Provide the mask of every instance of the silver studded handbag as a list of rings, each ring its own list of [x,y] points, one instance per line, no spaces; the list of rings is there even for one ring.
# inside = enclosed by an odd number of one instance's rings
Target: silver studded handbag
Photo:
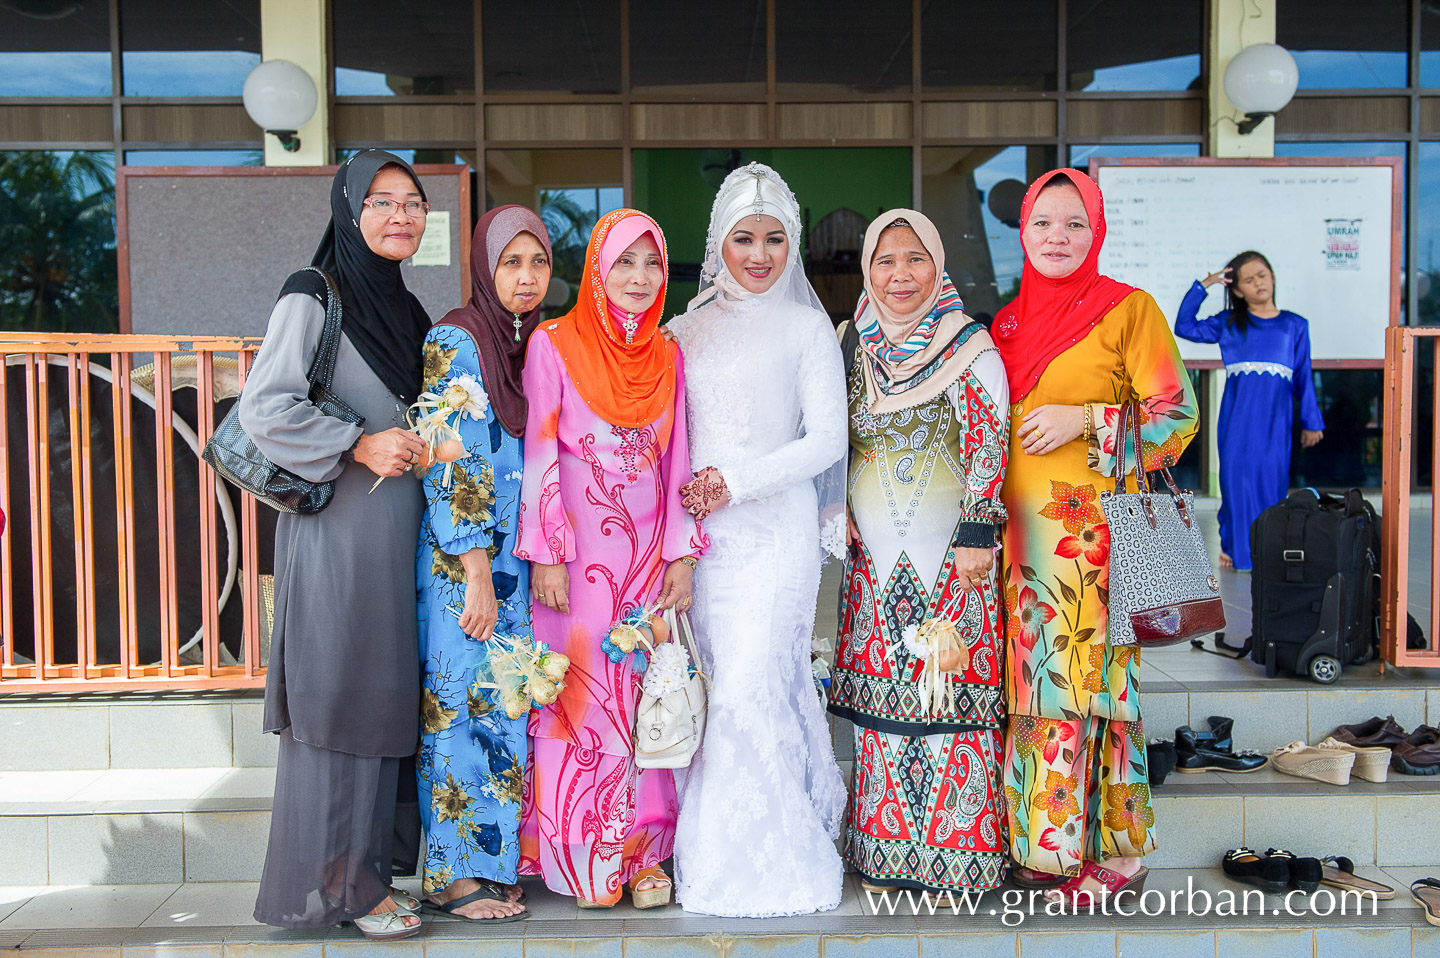
[[[1101,504],[1111,535],[1108,641],[1114,645],[1133,645],[1142,648],[1168,646],[1225,628],[1225,620],[1219,586],[1194,510],[1194,493],[1179,491],[1167,467],[1160,470],[1169,492],[1152,490],[1144,467],[1139,404],[1122,404],[1116,429],[1116,490],[1102,494]],[[1137,492],[1125,492],[1127,439],[1133,438]]]

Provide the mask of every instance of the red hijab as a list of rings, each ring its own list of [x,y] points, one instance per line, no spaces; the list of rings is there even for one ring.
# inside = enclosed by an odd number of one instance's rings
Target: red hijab
[[[644,233],[651,232],[659,249],[662,265],[668,277],[668,261],[663,233],[653,219],[634,209],[620,209],[603,216],[593,229],[576,307],[559,320],[552,339],[581,397],[600,418],[614,426],[637,428],[655,422],[673,403],[676,383],[675,356],[679,349],[658,331],[666,293],[663,283],[655,302],[640,316],[633,340],[627,345],[621,323],[626,314],[609,302],[603,285],[612,262]]]
[[[1030,264],[1027,250],[1018,296],[999,312],[990,330],[1006,367],[1012,404],[1021,400],[1031,391],[1052,360],[1085,337],[1115,306],[1136,288],[1099,274],[1098,259],[1106,234],[1103,199],[1097,184],[1091,178],[1078,170],[1063,168],[1048,172],[1032,182],[1023,201],[1021,217],[1023,248],[1024,229],[1040,191],[1057,176],[1066,176],[1080,193],[1093,234],[1093,243],[1084,261],[1072,274],[1056,279],[1046,278]]]

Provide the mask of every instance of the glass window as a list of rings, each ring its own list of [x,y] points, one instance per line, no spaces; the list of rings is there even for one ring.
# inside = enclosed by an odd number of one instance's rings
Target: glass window
[[[1200,144],[1109,144],[1089,145],[1071,144],[1070,149],[1070,166],[1083,170],[1088,171],[1090,159],[1104,157],[1197,157],[1201,155]]]
[[[53,5],[58,9],[52,12],[42,5],[10,3],[0,7],[0,96],[48,97],[53,96],[103,96],[112,94],[108,8],[103,3],[66,3]]]
[[[1019,227],[1021,202],[1030,181],[1053,166],[1054,148],[1035,146],[986,146],[957,148],[933,147],[922,150],[922,201],[926,215],[934,221],[945,243],[947,269],[970,315],[988,324],[998,310],[1017,295],[1023,260]]]
[[[1362,12],[1349,0],[1276,0],[1276,42],[1290,51],[1298,63],[1300,88],[1317,89],[1403,87],[1407,86],[1407,28],[1409,0],[1368,0]]]
[[[1071,2],[1067,9],[1067,61],[1069,89],[1088,91],[1176,91],[1200,88],[1203,3],[1198,0],[1168,0],[1162,4],[1147,0],[1092,0],[1083,3]]]
[[[1420,17],[1420,86],[1425,87],[1440,87],[1440,5],[1422,3]]]
[[[403,20],[387,14],[394,6],[368,0],[332,4],[336,94],[373,96],[403,94],[428,95],[475,93],[474,64],[474,0],[428,0],[424,3],[405,3]]]
[[[484,84],[487,93],[531,91],[567,91],[579,93],[618,93],[620,88],[620,0],[573,0],[564,4],[485,3],[482,8]],[[687,37],[683,43],[676,39],[670,42],[693,50],[695,38]]]
[[[486,150],[485,210],[513,202],[539,212],[550,235],[554,260],[552,287],[546,301],[546,315],[558,316],[574,306],[583,272],[584,256],[594,225],[603,214],[624,206],[621,150]]]
[[[876,4],[868,0],[832,0],[824,6],[791,2],[776,4],[776,63],[777,87],[790,94],[821,94],[832,92],[884,93],[911,90],[911,9],[909,4]]]
[[[124,152],[126,166],[264,166],[264,150],[134,150]]]
[[[676,92],[676,88],[721,95],[762,96],[766,89],[766,28],[764,0],[689,0],[681,5],[669,0],[630,0],[631,92]],[[702,36],[704,43],[692,42]]]
[[[260,0],[189,0],[183,4],[167,0],[120,0],[123,94],[129,96],[240,96],[247,73],[260,63]]]
[[[1057,58],[1057,14],[1055,0],[933,0],[922,5],[922,47],[921,84],[926,90],[995,90],[1028,91],[1056,89]],[[1004,43],[975,43],[977,37],[1004,37]]]
[[[1440,325],[1440,142],[1422,142],[1419,146],[1419,187],[1415,209],[1411,212],[1416,228],[1417,240],[1415,278],[1418,303],[1418,321],[1426,325]]]
[[[113,153],[53,151],[0,152],[0,200],[12,212],[7,229],[0,234],[0,329],[33,332],[118,332],[118,293],[115,239]]]

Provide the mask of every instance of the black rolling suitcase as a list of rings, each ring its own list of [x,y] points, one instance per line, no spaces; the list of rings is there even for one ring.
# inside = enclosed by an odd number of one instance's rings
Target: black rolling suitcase
[[[1373,560],[1371,551],[1373,515],[1359,490],[1352,489],[1341,499],[1303,488],[1290,494],[1285,500],[1265,510],[1251,526],[1252,580],[1252,659],[1266,668],[1267,677],[1283,672],[1307,676],[1326,685],[1338,679],[1344,665],[1368,660],[1372,645]]]

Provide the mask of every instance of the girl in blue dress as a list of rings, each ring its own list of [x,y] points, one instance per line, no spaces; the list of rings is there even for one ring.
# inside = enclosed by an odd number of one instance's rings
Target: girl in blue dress
[[[551,242],[538,216],[521,206],[503,206],[484,215],[477,225],[472,246],[472,299],[433,327],[424,342],[424,390],[441,397],[458,386],[470,398],[456,421],[465,456],[448,464],[433,461],[423,481],[426,504],[417,557],[421,660],[424,673],[421,700],[421,744],[417,759],[420,807],[426,836],[423,888],[424,908],[476,921],[512,921],[526,916],[516,872],[519,855],[517,836],[526,763],[528,715],[510,720],[495,691],[480,686],[490,679],[488,665],[493,635],[531,637],[528,563],[511,555],[520,505],[524,430],[528,409],[520,384],[526,342],[541,319],[540,307],[551,277]]]
[[[1289,489],[1293,401],[1299,400],[1302,447],[1312,447],[1322,439],[1324,424],[1314,391],[1308,323],[1302,316],[1278,308],[1274,301],[1275,278],[1270,262],[1258,251],[1243,251],[1224,268],[1193,284],[1178,308],[1175,335],[1197,343],[1219,344],[1227,378],[1217,426],[1222,504],[1219,513],[1220,565],[1248,572],[1252,566],[1249,539],[1250,524],[1266,508],[1284,499]],[[1204,320],[1196,318],[1208,286],[1225,283],[1229,308]]]

